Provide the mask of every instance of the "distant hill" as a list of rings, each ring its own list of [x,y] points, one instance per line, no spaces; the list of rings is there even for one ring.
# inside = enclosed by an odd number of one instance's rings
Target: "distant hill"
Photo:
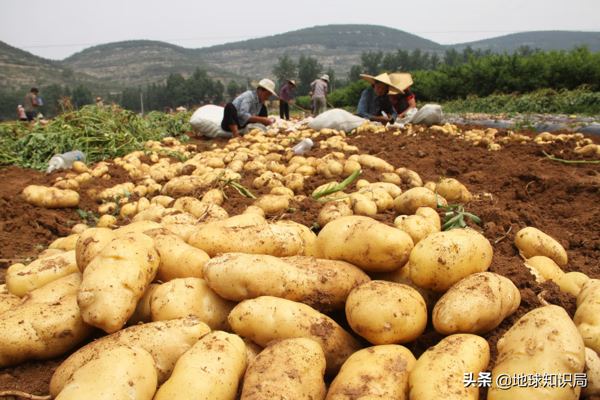
[[[570,49],[586,43],[592,52],[600,52],[600,33],[559,31],[518,33],[479,41],[445,46],[409,33],[387,27],[371,25],[329,25],[313,27],[271,36],[198,49],[188,49],[163,42],[146,40],[117,42],[91,47],[73,55],[62,61],[47,60],[0,42],[0,89],[13,89],[53,83],[72,86],[83,84],[91,88],[93,92],[119,92],[125,87],[143,86],[154,83],[164,83],[171,73],[180,73],[187,77],[198,67],[206,69],[211,78],[222,80],[225,85],[233,79],[240,83],[265,77],[272,77],[272,71],[280,56],[287,55],[296,61],[302,55],[316,57],[325,70],[332,68],[337,77],[345,77],[352,65],[361,64],[361,53],[371,51],[394,52],[398,49],[409,50],[419,49],[423,52],[437,53],[442,58],[446,50],[455,49],[460,52],[469,45],[474,49],[491,49],[494,53],[511,52],[524,45],[546,51]]]

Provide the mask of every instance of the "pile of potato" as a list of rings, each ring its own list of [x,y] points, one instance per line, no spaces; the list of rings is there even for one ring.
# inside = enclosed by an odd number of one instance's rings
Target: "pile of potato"
[[[128,172],[133,181],[101,191],[86,193],[101,204],[103,214],[96,227],[76,226],[69,237],[57,239],[35,262],[10,266],[0,292],[0,367],[56,357],[74,349],[98,328],[108,335],[76,350],[54,373],[49,394],[58,399],[104,398],[167,399],[175,398],[266,399],[274,398],[351,399],[458,399],[478,397],[478,385],[465,386],[465,373],[477,377],[488,369],[490,350],[484,336],[517,310],[521,302],[519,291],[510,280],[488,271],[494,254],[491,244],[480,232],[468,229],[442,230],[438,204],[468,203],[474,197],[462,183],[452,178],[424,184],[418,173],[370,155],[350,155],[334,151],[321,158],[297,156],[285,149],[297,142],[284,133],[254,131],[224,147],[190,155],[185,162],[172,162],[160,154],[163,145],[182,146],[174,139],[149,144],[152,165],[141,162],[139,151],[113,161]],[[596,317],[600,300],[600,284],[582,274],[562,272],[568,260],[560,243],[530,226],[518,232],[514,243],[539,281],[552,279],[565,291],[578,296],[578,311],[573,321],[561,307],[550,305],[526,313],[498,343],[499,356],[493,371],[488,398],[578,398],[582,387],[497,387],[495,379],[502,374],[586,374],[589,384],[583,394],[600,393],[600,320]],[[326,197],[318,217],[319,234],[299,223],[267,218],[287,211],[293,201],[303,200],[307,176],[321,175],[332,181],[312,192],[314,196],[363,168],[377,171],[377,182],[359,181]],[[237,182],[242,174],[254,174],[253,188],[269,187],[272,193],[259,197],[243,214],[231,216],[221,207],[226,200],[218,182]],[[28,202],[43,207],[60,203],[74,188],[27,188],[23,195]],[[417,359],[404,344],[416,341],[430,322],[445,338]],[[353,151],[342,132],[298,130],[289,133],[301,137],[328,137],[320,143],[337,143],[333,150]],[[374,220],[373,215],[392,210],[398,215],[392,227]],[[73,181],[85,173],[99,180],[105,175],[77,164]],[[331,316],[343,311],[351,333]],[[133,203],[127,193],[136,193],[138,200]]]

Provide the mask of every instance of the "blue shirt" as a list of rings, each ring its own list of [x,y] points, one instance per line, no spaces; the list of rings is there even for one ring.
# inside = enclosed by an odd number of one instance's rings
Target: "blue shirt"
[[[366,89],[362,92],[358,107],[357,114],[365,119],[369,119],[373,116],[382,116],[381,111],[385,111],[388,116],[392,116],[394,121],[398,115],[391,104],[388,94],[378,98],[373,87]]]
[[[238,118],[240,126],[246,125],[251,117],[258,115],[263,105],[259,98],[256,90],[252,91],[248,90],[237,97],[232,103],[235,107],[238,114]]]

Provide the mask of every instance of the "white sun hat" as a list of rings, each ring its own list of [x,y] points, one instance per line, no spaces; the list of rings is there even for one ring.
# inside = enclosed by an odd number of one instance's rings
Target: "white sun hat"
[[[274,95],[277,96],[276,92],[275,91],[275,85],[273,81],[265,78],[260,81],[257,86],[262,88],[268,91]]]

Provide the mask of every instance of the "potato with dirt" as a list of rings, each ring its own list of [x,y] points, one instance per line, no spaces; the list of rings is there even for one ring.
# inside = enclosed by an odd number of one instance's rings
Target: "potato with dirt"
[[[157,388],[157,374],[154,360],[148,352],[138,347],[122,346],[101,351],[97,358],[89,362],[76,371],[66,383],[61,392],[56,396],[56,400],[101,399],[111,399],[124,398],[135,400],[152,400]]]
[[[416,245],[410,254],[409,264],[411,280],[417,285],[426,289],[431,289],[438,292],[444,292],[462,279],[474,273],[487,271],[492,261],[493,249],[488,239],[482,234],[476,231],[468,229],[453,229],[448,231],[433,233],[427,236]]]
[[[76,255],[77,265],[80,271],[83,272],[87,266],[100,252],[103,248],[116,238],[116,236],[112,230],[107,228],[91,228],[81,233],[77,241],[75,251]]]
[[[536,228],[532,227],[526,227],[517,232],[515,236],[515,244],[518,249],[520,254],[527,259],[529,259],[535,256],[545,256],[553,260],[561,268],[566,266],[568,262],[568,256],[563,246],[553,238]]]
[[[336,374],[341,366],[350,355],[362,348],[360,342],[347,332],[332,319],[307,305],[288,300],[270,296],[262,296],[255,299],[245,300],[238,304],[231,312],[228,318],[231,328],[239,335],[250,339],[257,344],[263,347],[276,340],[296,338],[306,338],[311,339],[321,345],[327,361],[326,374],[332,376]]]
[[[483,272],[467,276],[451,287],[438,301],[433,310],[432,319],[435,330],[444,335],[449,335],[457,333],[485,334],[496,328],[506,318],[516,312],[520,305],[521,299],[519,290],[508,278],[489,272]]]
[[[134,232],[120,237],[114,240],[101,250],[84,271],[82,283],[78,290],[77,299],[85,322],[101,329],[108,333],[113,333],[121,329],[134,312],[137,304],[156,275],[160,261],[158,253],[151,238],[141,233]]]
[[[51,396],[55,398],[75,372],[91,361],[97,358],[102,351],[113,348],[124,346],[140,347],[151,354],[155,362],[159,385],[164,383],[171,375],[174,367],[180,356],[188,350],[204,335],[210,332],[210,328],[196,317],[187,317],[174,320],[148,323],[129,327],[111,335],[105,336],[86,345],[75,352],[60,365],[53,374],[49,387]]]
[[[12,308],[21,302],[21,298],[13,294],[8,291],[5,284],[0,284],[0,314]]]
[[[164,283],[154,292],[150,302],[150,308],[153,321],[163,321],[193,315],[197,316],[200,320],[208,325],[212,330],[229,330],[229,325],[227,321],[228,316],[236,303],[222,298],[210,288],[203,279],[195,278],[180,278]]]
[[[238,302],[262,296],[273,296],[304,303],[321,312],[326,312],[343,309],[347,298],[352,289],[371,280],[359,267],[342,261],[325,260],[302,256],[288,257],[279,258],[266,255],[252,255],[240,253],[226,253],[215,257],[205,264],[203,272],[207,284],[223,298]]]
[[[378,345],[357,351],[349,357],[329,387],[326,400],[346,400],[374,398],[381,399],[384,393],[388,399],[407,399],[409,388],[408,382],[410,374],[416,362],[414,355],[404,346],[396,345]]]
[[[246,347],[243,341],[239,336],[220,331],[214,331],[205,335],[189,350],[179,358],[171,376],[160,388],[156,393],[154,400],[188,399],[207,400],[214,399],[235,400],[239,384],[246,370]]]
[[[155,247],[160,256],[160,261],[155,279],[163,282],[167,282],[179,278],[203,278],[202,269],[205,264],[210,258],[207,253],[200,249],[189,245],[181,238],[174,234],[162,234],[153,237]]]
[[[585,342],[585,346],[590,348],[597,352],[600,352],[600,280],[596,279],[590,279],[584,284],[577,298],[577,308],[573,320]]]
[[[394,208],[397,214],[406,215],[413,215],[422,206],[427,206],[434,209],[437,209],[438,200],[436,194],[432,191],[424,187],[414,187],[403,193],[394,199]]]
[[[326,363],[325,357],[319,344],[312,340],[304,338],[290,338],[290,339],[275,341],[262,351],[250,364],[247,369],[240,399],[245,400],[258,400],[282,398],[297,399],[325,400],[326,386],[324,380],[324,375]]]
[[[26,202],[37,207],[56,209],[54,208],[65,208],[76,207],[79,203],[80,197],[77,191],[67,189],[63,190],[58,188],[34,185],[30,185],[23,190],[22,197]]]
[[[350,216],[337,219],[327,224],[318,235],[315,247],[315,256],[319,258],[345,261],[357,266],[365,271],[378,272],[393,271],[405,265],[414,246],[411,238],[407,233],[364,216]]]
[[[83,321],[77,302],[76,293],[81,281],[81,272],[76,272],[69,275],[53,281],[38,289],[31,292],[23,301],[0,314],[0,368],[19,364],[28,360],[45,360],[61,355],[72,349],[87,337],[94,330]]]

